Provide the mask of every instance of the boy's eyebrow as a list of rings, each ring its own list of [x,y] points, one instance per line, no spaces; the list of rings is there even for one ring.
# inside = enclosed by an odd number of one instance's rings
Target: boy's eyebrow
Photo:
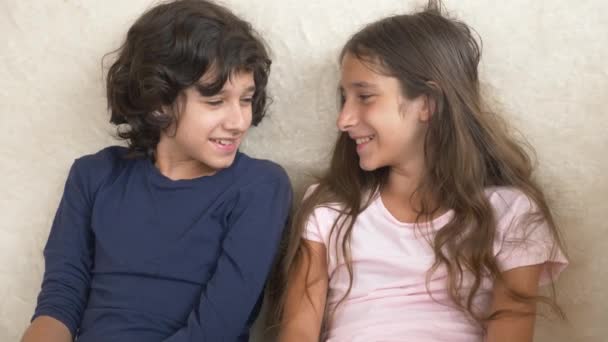
[[[256,90],[256,86],[254,85],[251,86],[245,89],[245,92],[249,93],[250,92],[255,92]]]
[[[212,88],[211,90],[210,88],[212,84],[206,84],[198,82],[194,84],[194,86],[198,93],[202,96],[212,96],[217,94],[219,92],[212,92]]]
[[[208,85],[203,84],[199,83],[195,83],[195,86],[198,92],[203,96],[207,96],[222,95],[226,93],[226,89],[222,89],[216,93],[212,94],[208,94]],[[256,87],[257,86],[254,85],[247,87],[244,92],[247,93],[252,93],[256,91]]]

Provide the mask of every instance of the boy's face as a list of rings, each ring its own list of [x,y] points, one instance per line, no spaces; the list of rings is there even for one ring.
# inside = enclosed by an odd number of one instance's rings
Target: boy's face
[[[198,168],[204,174],[209,175],[228,167],[233,163],[237,150],[252,122],[252,101],[255,90],[255,85],[252,71],[235,72],[224,85],[222,89],[217,95],[205,96],[201,94],[196,85],[186,88],[183,92],[179,108],[176,123],[165,132],[162,132],[159,144],[165,150],[169,150],[170,159],[186,162],[198,162]],[[208,71],[199,81],[199,84],[205,84],[214,80]]]

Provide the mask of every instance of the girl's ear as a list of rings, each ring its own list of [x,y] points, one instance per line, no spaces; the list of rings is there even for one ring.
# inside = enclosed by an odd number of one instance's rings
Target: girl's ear
[[[442,94],[442,90],[436,82],[432,81],[427,81],[426,84],[430,89],[431,91],[423,96],[423,101],[424,101],[421,112],[420,116],[420,120],[424,122],[428,122],[436,111],[437,109],[437,104],[436,95]]]
[[[421,100],[423,101],[422,105],[420,109],[419,118],[421,122],[427,122],[430,120],[436,109],[436,102],[434,98],[430,96],[425,94],[426,95],[422,95],[422,99]]]

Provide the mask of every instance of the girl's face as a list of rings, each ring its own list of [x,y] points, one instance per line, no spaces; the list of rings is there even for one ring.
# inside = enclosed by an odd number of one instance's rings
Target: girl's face
[[[252,72],[239,72],[232,75],[218,94],[211,96],[203,96],[196,85],[191,86],[185,89],[177,118],[177,123],[166,132],[161,133],[161,143],[170,146],[172,158],[184,161],[193,160],[199,162],[204,173],[211,174],[228,167],[233,163],[237,150],[252,122],[252,100],[255,89],[255,85]],[[198,83],[204,84],[211,81],[212,76],[206,73]]]
[[[340,88],[343,102],[341,111],[337,121],[338,128],[349,135],[356,143],[360,166],[363,170],[370,171],[383,167],[399,168],[406,167],[413,161],[422,160],[423,154],[423,145],[427,124],[430,114],[427,96],[422,95],[413,99],[409,99],[404,96],[398,78],[382,75],[372,70],[369,65],[348,53],[342,59]]]

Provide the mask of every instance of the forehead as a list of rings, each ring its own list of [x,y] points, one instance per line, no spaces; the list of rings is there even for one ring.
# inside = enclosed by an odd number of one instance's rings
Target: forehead
[[[352,88],[372,88],[385,86],[398,81],[393,77],[382,74],[380,70],[381,67],[375,62],[371,60],[367,61],[364,61],[349,53],[346,53],[341,62],[341,72],[340,87],[345,89]]]

